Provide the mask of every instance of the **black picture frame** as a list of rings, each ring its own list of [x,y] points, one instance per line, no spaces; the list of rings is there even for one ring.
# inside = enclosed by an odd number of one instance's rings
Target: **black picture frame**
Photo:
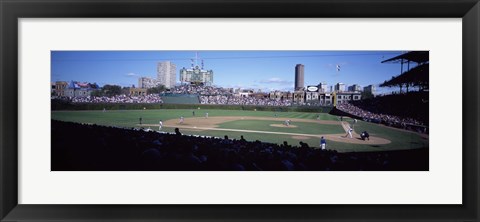
[[[74,0],[0,0],[1,57],[0,96],[0,221],[119,221],[191,221],[195,220],[212,221],[367,221],[375,220],[386,221],[479,221],[479,160],[478,123],[479,75],[480,5],[477,0],[369,0],[365,1],[351,0],[262,0],[253,1],[223,0],[145,0],[141,1],[129,0],[110,1]],[[17,65],[18,61],[18,18],[75,18],[77,17],[98,18],[167,17],[210,17],[215,18],[238,17],[267,18],[324,17],[337,18],[341,17],[350,18],[356,17],[385,18],[462,18],[463,52],[463,87],[462,91],[463,115],[463,205],[457,205],[18,205],[18,188],[18,97]]]

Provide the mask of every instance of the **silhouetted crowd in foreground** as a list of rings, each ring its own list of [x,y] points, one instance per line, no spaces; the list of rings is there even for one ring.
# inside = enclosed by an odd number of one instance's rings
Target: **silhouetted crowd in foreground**
[[[147,132],[139,129],[129,129],[64,122],[52,120],[52,171],[59,171],[137,171],[160,170],[175,171],[179,170],[190,171],[198,170],[205,171],[233,171],[240,170],[255,171],[259,170],[272,171],[297,170],[304,171],[318,171],[329,170],[346,171],[369,170],[428,170],[428,149],[381,152],[339,153],[334,150],[322,150],[304,143],[300,142],[300,146],[292,146],[286,143],[280,145],[258,141],[250,142],[243,139],[238,140],[226,138],[203,137],[182,135],[178,129],[175,133],[160,133],[152,131]]]

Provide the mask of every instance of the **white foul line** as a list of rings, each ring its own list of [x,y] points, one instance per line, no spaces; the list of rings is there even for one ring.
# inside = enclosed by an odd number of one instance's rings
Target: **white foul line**
[[[174,126],[163,126],[165,127],[169,127],[186,128],[194,129],[199,130],[197,129],[204,130],[211,130],[224,131],[243,132],[257,133],[270,134],[276,134],[287,135],[300,136],[319,137],[321,137],[319,135],[309,134],[292,133],[282,132],[261,131],[251,130],[232,129],[218,128],[210,128],[198,127],[184,126],[180,126],[180,127],[178,125]]]

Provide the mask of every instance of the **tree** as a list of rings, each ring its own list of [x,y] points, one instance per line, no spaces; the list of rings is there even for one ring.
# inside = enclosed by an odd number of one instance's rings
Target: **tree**
[[[130,93],[130,87],[123,87],[122,90],[122,94],[127,95]]]
[[[166,87],[163,85],[158,85],[158,86],[151,88],[147,89],[147,94],[158,94],[166,90]]]
[[[100,89],[95,89],[97,90],[92,91],[91,96],[99,97],[104,96],[104,92]]]
[[[103,93],[107,96],[111,97],[112,96],[121,95],[122,93],[122,88],[120,86],[116,85],[104,85],[102,89]]]

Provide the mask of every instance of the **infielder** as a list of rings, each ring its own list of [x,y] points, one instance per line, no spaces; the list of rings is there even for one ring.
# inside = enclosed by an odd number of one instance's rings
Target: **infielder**
[[[286,120],[284,124],[288,127],[290,124],[290,120]]]
[[[209,112],[205,113],[205,118],[208,118],[208,113]]]
[[[163,123],[161,119],[159,122],[159,130],[160,132],[163,126]]]
[[[346,137],[348,136],[349,138],[353,138],[352,133],[353,130],[349,125],[349,129],[348,129]]]
[[[184,120],[184,117],[182,115],[180,118],[179,124],[183,124]]]

